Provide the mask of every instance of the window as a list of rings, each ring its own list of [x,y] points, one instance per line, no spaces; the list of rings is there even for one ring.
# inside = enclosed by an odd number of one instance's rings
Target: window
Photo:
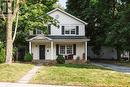
[[[72,53],[73,47],[72,45],[71,45],[67,45],[67,54],[74,54]]]
[[[65,32],[65,34],[70,34],[70,30],[68,29],[66,29]]]
[[[69,35],[75,35],[76,33],[76,26],[65,26],[64,34]]]
[[[43,33],[42,30],[36,29],[36,34],[42,34]]]
[[[60,47],[60,54],[65,54],[65,47],[66,46],[62,45]]]
[[[76,30],[74,29],[72,29],[71,32],[71,34],[76,34]]]
[[[59,52],[59,54],[73,54],[73,45],[60,45]]]

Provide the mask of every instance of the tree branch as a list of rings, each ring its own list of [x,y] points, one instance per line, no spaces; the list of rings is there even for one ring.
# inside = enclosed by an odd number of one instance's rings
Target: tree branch
[[[19,5],[20,1],[18,0],[17,0],[16,5],[16,7],[13,12],[13,17],[14,19],[16,15],[19,10]]]
[[[13,42],[14,42],[16,35],[17,31],[18,23],[19,12],[17,12],[16,16],[16,20],[15,29],[13,37]]]

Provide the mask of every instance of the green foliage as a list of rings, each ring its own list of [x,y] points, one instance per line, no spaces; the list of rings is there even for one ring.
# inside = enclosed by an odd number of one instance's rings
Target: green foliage
[[[97,48],[98,45],[103,46],[101,45],[109,46],[113,47],[121,51],[126,50],[126,51],[130,51],[130,20],[129,22],[130,16],[130,0],[68,0],[67,5],[67,11],[72,14],[87,22],[88,22],[87,28],[86,29],[87,33],[87,37],[90,37],[91,41],[90,42],[91,45],[96,46],[93,48]]]
[[[27,1],[27,3],[21,6],[20,12],[20,16],[19,25],[21,28],[25,30],[25,32],[31,29],[31,30],[36,29],[44,30],[42,31],[45,33],[47,32],[47,28],[46,24],[49,22],[54,23],[52,24],[56,25],[57,21],[56,22],[53,18],[46,14],[48,12],[53,9],[53,5],[55,4],[57,0],[50,0],[52,1],[44,0],[34,0],[36,1],[32,0],[28,0],[30,1]]]
[[[65,59],[64,59],[63,55],[58,55],[57,59],[56,60],[58,64],[64,64],[65,63]]]
[[[4,63],[5,61],[5,51],[3,43],[0,43],[0,63]]]
[[[4,63],[5,61],[5,49],[2,48],[0,51],[0,63]]]
[[[34,59],[33,58],[32,54],[28,53],[26,53],[24,57],[24,61],[29,62],[30,62]]]

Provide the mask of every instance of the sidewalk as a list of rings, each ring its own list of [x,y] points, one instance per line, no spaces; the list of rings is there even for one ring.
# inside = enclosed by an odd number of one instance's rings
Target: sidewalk
[[[115,71],[124,73],[125,74],[130,74],[130,67],[122,66],[110,64],[102,63],[91,63],[98,66],[106,67],[104,68],[109,68]]]
[[[33,77],[39,70],[42,66],[41,65],[41,64],[34,66],[34,68],[27,73],[27,74],[18,81],[18,83],[29,83],[29,82]]]
[[[62,86],[52,85],[48,85],[34,84],[30,84],[16,83],[8,83],[0,82],[0,87],[80,87],[78,86]]]

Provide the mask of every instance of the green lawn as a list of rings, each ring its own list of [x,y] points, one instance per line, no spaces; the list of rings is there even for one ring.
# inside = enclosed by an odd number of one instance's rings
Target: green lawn
[[[27,71],[28,71],[34,66],[30,64],[22,64],[18,63],[14,63],[9,65],[7,64],[0,64],[0,82],[15,82],[20,79],[23,75],[27,73]]]
[[[65,65],[48,66],[43,66],[43,67],[32,80],[31,83],[49,84],[64,85],[74,85],[81,86],[98,87],[119,87],[117,86],[122,87],[130,87],[130,75],[127,75],[113,71],[112,70],[99,67],[92,65],[71,65],[63,64]]]

